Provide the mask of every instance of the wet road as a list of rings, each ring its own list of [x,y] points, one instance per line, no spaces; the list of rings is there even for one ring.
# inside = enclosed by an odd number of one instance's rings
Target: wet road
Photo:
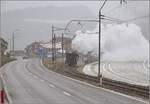
[[[4,78],[8,87],[9,92],[13,102],[13,104],[147,104],[143,102],[143,101],[132,98],[107,90],[100,88],[93,87],[77,81],[71,79],[55,73],[50,71],[49,71],[41,65],[39,60],[37,59],[28,59],[24,60],[20,58],[18,60],[10,63],[6,65],[2,73],[3,73]]]

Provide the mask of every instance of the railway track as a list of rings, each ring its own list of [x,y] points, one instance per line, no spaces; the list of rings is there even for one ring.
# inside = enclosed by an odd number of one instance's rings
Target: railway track
[[[102,87],[111,89],[119,92],[124,93],[129,95],[142,97],[147,99],[148,97],[149,99],[149,86],[141,86],[127,83],[114,80],[106,78],[103,78],[102,81],[103,85],[102,83]],[[99,86],[99,83],[97,77],[95,77],[83,74],[75,70],[69,70],[71,71],[67,71],[65,72],[69,74],[69,75],[77,78],[88,82],[97,86]]]
[[[127,94],[133,96],[141,97],[147,99],[149,98],[150,90],[149,91],[149,86],[143,86],[131,84],[124,82],[114,80],[106,78],[103,77],[102,82],[103,83],[101,87],[107,88],[115,91]],[[56,70],[52,70],[58,73],[63,74],[70,77],[81,80],[87,82],[96,86],[99,86],[99,81],[97,77],[91,76],[81,73],[80,72],[76,70],[76,68],[66,66],[64,67],[62,69],[62,66],[60,70],[59,68]],[[46,67],[46,64],[45,65]]]

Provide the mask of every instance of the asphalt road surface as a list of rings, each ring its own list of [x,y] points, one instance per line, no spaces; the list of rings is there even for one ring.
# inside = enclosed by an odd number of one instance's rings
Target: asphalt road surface
[[[18,60],[10,63],[5,66],[2,72],[8,88],[8,91],[12,99],[13,103],[14,104],[146,104],[145,101],[130,97],[107,90],[100,88],[93,87],[77,81],[71,79],[59,74],[49,71],[41,65],[39,60],[37,59],[26,59],[24,60],[20,58]]]

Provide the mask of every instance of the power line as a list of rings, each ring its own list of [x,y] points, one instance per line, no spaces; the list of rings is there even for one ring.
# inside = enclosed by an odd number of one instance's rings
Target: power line
[[[122,21],[124,22],[128,22],[133,21],[140,19],[147,18],[150,16],[148,15],[144,15],[146,16],[142,16],[133,18],[126,20]]]
[[[134,21],[139,19],[148,18],[149,16],[150,15],[146,15],[132,18],[127,20],[123,20],[111,17],[105,16],[103,14],[102,19],[106,20],[110,20],[111,21],[123,23],[128,22]]]
[[[123,20],[111,17],[107,16],[103,16],[103,19],[110,20],[110,21],[123,22]]]

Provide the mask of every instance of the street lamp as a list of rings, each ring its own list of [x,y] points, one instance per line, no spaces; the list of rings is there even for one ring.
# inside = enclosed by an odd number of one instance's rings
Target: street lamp
[[[15,32],[20,31],[20,29],[17,29],[13,31],[12,36],[12,51],[14,54],[14,40]]]

